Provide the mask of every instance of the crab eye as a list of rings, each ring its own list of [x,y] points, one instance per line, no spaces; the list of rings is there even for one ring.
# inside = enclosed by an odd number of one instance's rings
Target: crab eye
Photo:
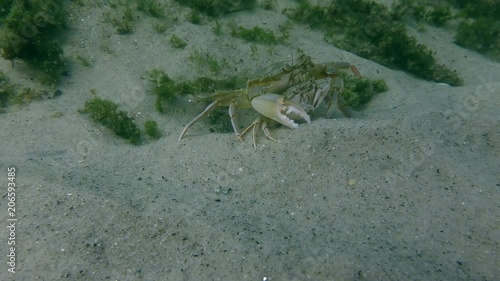
[[[336,75],[338,72],[336,68],[333,65],[329,64],[331,65],[326,65],[325,67],[327,75],[331,76],[332,75]]]

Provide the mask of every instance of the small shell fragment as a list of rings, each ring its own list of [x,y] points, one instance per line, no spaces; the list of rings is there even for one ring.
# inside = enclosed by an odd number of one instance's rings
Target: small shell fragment
[[[356,179],[348,179],[347,184],[348,182],[348,185],[352,186],[356,185],[357,182]]]

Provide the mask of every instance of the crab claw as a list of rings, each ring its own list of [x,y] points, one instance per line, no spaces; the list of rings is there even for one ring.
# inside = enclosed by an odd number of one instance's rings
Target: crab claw
[[[298,124],[294,120],[302,119],[309,123],[311,122],[309,116],[301,106],[297,103],[288,100],[284,97],[276,94],[269,93],[254,98],[251,102],[252,106],[255,110],[261,114],[282,124],[290,128],[294,129],[298,127]]]

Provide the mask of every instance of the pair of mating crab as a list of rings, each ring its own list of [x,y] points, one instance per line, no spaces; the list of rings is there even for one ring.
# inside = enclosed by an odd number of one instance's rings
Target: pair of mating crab
[[[273,120],[292,129],[298,128],[297,120],[304,120],[308,123],[311,123],[309,114],[315,110],[324,102],[327,107],[327,116],[331,114],[335,106],[347,117],[351,117],[342,97],[344,87],[343,80],[339,75],[338,69],[350,69],[356,76],[360,77],[360,73],[355,66],[345,62],[338,62],[322,64],[314,64],[309,56],[301,55],[298,64],[283,67],[278,73],[256,80],[249,80],[245,88],[229,91],[219,91],[209,97],[215,100],[202,112],[184,127],[178,140],[183,138],[186,133],[195,123],[215,109],[220,106],[229,107],[229,114],[234,132],[239,140],[243,140],[243,136],[252,129],[253,133],[253,144],[256,148],[256,132],[260,126],[266,137],[274,141],[279,142],[271,136],[268,127],[268,121]],[[236,109],[251,107],[260,114],[258,118],[241,131],[236,119]]]

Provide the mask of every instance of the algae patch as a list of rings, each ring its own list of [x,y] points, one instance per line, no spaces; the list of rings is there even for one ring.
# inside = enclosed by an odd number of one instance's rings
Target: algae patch
[[[92,120],[101,124],[105,127],[109,129],[115,134],[120,137],[127,140],[131,143],[135,145],[139,144],[141,135],[141,133],[134,121],[126,112],[118,109],[118,105],[107,99],[102,99],[98,97],[94,97],[86,102],[82,112],[88,114]]]
[[[418,43],[414,37],[408,34],[405,25],[394,19],[392,13],[383,5],[364,0],[336,0],[327,5],[312,5],[306,0],[300,0],[298,8],[286,10],[285,13],[293,20],[304,23],[316,29],[324,31],[326,40],[336,46],[386,66],[403,70],[423,79],[444,83],[454,86],[462,85],[463,81],[456,72],[441,64],[437,63],[432,51],[425,46]]]

